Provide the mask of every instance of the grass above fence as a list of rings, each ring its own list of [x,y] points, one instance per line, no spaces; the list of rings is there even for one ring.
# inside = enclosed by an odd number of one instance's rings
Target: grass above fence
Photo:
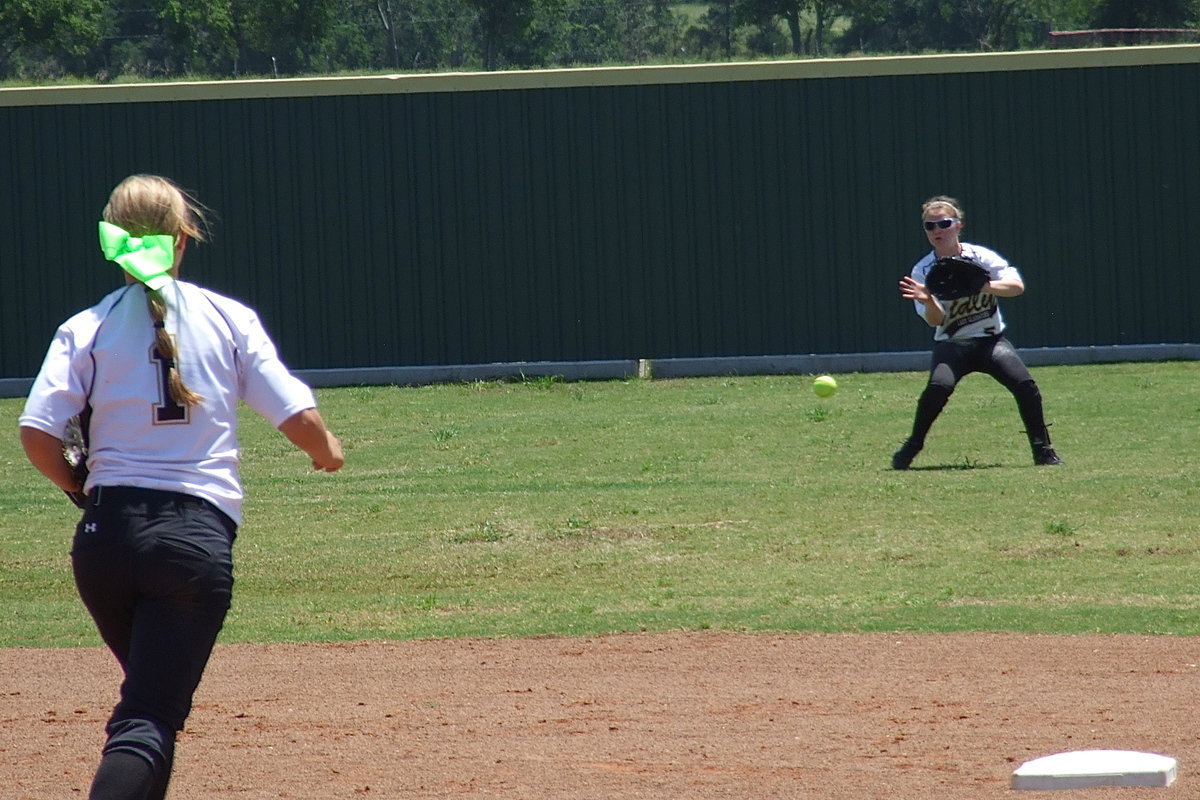
[[[833,399],[818,399],[803,376],[569,383],[554,380],[417,387],[364,387],[320,391],[322,412],[346,444],[347,467],[335,475],[312,474],[304,456],[248,411],[242,429],[247,506],[236,550],[238,584],[223,640],[268,642],[418,637],[580,635],[629,630],[928,631],[1124,632],[1198,634],[1200,367],[1194,361],[1037,368],[1055,443],[1067,467],[1034,468],[1012,397],[984,375],[964,380],[910,472],[891,472],[890,455],[907,433],[923,373],[845,374]],[[2,400],[0,414],[9,433],[0,442],[0,606],[0,646],[67,646],[99,643],[71,584],[67,552],[76,514],[67,501],[26,464],[15,435],[22,400]]]

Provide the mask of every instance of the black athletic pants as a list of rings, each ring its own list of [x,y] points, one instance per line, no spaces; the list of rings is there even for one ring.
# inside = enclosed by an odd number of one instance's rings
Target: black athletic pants
[[[982,372],[991,376],[1004,386],[1014,397],[1031,444],[1046,437],[1043,402],[1038,386],[1014,347],[1003,335],[962,340],[936,341],[932,352],[929,380],[919,399],[911,439],[915,444],[922,445],[931,427],[961,379],[972,372]]]
[[[233,583],[232,545],[236,534],[236,523],[205,500],[179,493],[110,486],[93,489],[76,531],[71,555],[77,588],[102,637],[125,672],[118,702],[108,724],[104,756],[92,787],[91,800],[143,799],[160,800],[165,794],[173,762],[175,738],[191,710],[192,700],[230,605]]]

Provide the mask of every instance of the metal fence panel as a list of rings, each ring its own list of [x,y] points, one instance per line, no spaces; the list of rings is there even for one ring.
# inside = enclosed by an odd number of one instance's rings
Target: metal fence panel
[[[128,173],[158,171],[191,188],[217,212],[214,242],[190,249],[184,276],[257,306],[290,365],[303,369],[913,351],[925,349],[930,334],[898,295],[895,282],[928,247],[917,224],[919,202],[936,192],[959,196],[968,208],[968,239],[994,247],[1022,268],[1030,289],[1004,306],[1018,344],[1032,348],[1194,341],[1198,318],[1190,274],[1193,232],[1200,229],[1200,46],[1099,51],[660,68],[135,87],[0,90],[0,214],[18,245],[4,251],[0,378],[32,376],[55,324],[120,282],[115,266],[102,262],[93,232],[109,189]]]

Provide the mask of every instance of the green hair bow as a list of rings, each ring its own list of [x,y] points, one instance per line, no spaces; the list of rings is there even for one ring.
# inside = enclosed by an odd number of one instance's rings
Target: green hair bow
[[[118,264],[129,274],[152,290],[157,290],[174,280],[169,273],[175,264],[174,236],[162,234],[134,237],[120,227],[104,221],[99,221],[100,246],[106,258]]]

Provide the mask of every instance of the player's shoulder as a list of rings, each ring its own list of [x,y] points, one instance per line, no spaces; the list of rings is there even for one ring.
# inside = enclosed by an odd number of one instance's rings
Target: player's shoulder
[[[1002,267],[1008,265],[1008,261],[996,251],[985,246],[972,243],[964,243],[962,245],[962,255],[967,258],[986,267]]]
[[[66,332],[77,338],[90,338],[94,334],[113,311],[117,304],[127,296],[132,289],[132,285],[126,285],[112,291],[95,304],[72,315],[61,324],[59,328],[60,332]]]
[[[176,281],[179,290],[188,302],[189,312],[199,309],[203,311],[211,310],[231,321],[239,323],[257,318],[257,312],[244,302],[199,285],[184,281]]]
[[[909,273],[920,279],[928,272],[937,261],[937,257],[935,251],[931,250],[914,264]]]
[[[215,305],[225,308],[249,308],[246,304],[236,299],[220,293],[207,287],[184,280],[178,280],[174,282],[180,292],[189,297],[200,297]]]

